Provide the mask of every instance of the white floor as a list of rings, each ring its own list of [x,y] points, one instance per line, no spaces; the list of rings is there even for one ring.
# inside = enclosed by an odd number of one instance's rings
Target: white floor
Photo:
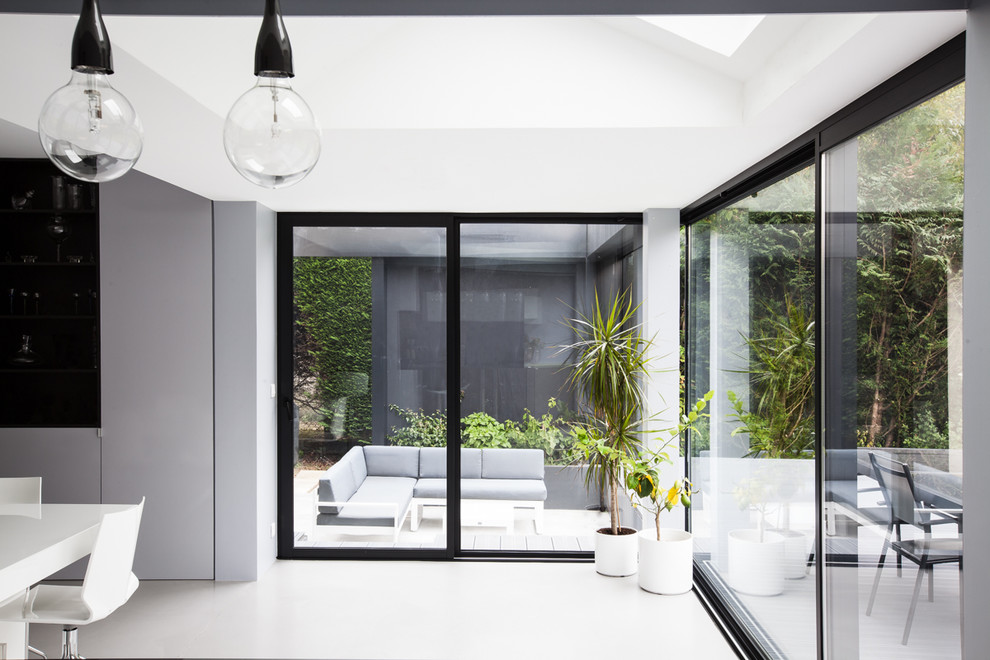
[[[713,660],[737,658],[693,594],[659,597],[638,589],[635,578],[606,578],[596,574],[591,563],[278,561],[258,582],[145,581],[127,604],[105,620],[79,629],[80,652],[91,658],[191,657],[208,658],[335,658],[404,659],[561,658],[686,657]],[[60,653],[58,627],[37,625],[31,627],[31,643],[54,658]]]

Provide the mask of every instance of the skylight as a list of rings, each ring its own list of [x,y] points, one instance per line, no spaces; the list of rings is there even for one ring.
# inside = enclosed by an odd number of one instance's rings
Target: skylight
[[[681,37],[707,49],[730,58],[752,33],[765,17],[764,15],[702,16],[668,16],[639,16],[642,20]]]

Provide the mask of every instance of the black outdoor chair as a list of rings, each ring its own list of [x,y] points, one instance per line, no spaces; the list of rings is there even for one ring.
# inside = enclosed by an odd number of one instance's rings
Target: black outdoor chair
[[[931,538],[931,527],[940,524],[955,524],[960,525],[961,521],[956,512],[933,508],[918,498],[910,468],[905,464],[885,456],[871,453],[870,460],[888,508],[889,520],[866,613],[868,617],[872,611],[888,549],[895,551],[899,565],[901,557],[905,557],[919,566],[910,607],[902,639],[902,645],[907,645],[923,578],[928,573],[929,586],[928,601],[934,601],[933,570],[934,564],[959,563],[960,599],[962,595],[962,534],[952,538]],[[924,537],[919,539],[902,540],[900,530],[902,524],[916,527],[923,531]]]

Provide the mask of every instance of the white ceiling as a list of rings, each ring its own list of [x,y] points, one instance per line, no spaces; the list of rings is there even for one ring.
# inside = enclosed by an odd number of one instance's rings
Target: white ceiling
[[[681,208],[773,151],[964,29],[965,12],[778,15],[764,17],[729,58],[687,38],[683,28],[633,17],[285,17],[295,59],[294,88],[312,105],[323,130],[323,157],[307,179],[290,188],[267,192],[242,180],[227,163],[221,143],[222,120],[233,101],[253,84],[253,53],[259,18],[106,16],[117,72],[110,81],[133,102],[145,126],[145,149],[136,169],[214,200],[256,200],[275,210],[510,212],[629,212],[654,207]],[[34,131],[38,111],[48,94],[68,80],[69,45],[76,18],[62,15],[0,14],[0,37],[7,53],[16,53],[32,65],[5,72],[6,92],[0,100],[0,157],[42,156]],[[722,17],[697,17],[688,22],[716,21]]]

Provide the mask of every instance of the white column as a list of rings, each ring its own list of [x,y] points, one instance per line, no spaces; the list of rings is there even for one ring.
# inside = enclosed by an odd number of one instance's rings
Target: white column
[[[658,415],[651,428],[662,429],[673,427],[678,421],[680,391],[679,382],[680,246],[680,212],[676,209],[648,209],[644,215],[643,256],[643,280],[645,284],[643,300],[644,336],[654,338],[654,350],[651,365],[654,372],[647,385],[647,399],[650,413]],[[674,462],[663,475],[663,484],[671,483],[683,474],[683,462],[676,459],[680,455],[678,443],[674,443],[667,449]],[[683,510],[676,509],[661,518],[663,526],[683,528]],[[670,436],[658,433],[650,442],[654,446],[665,441]],[[644,525],[650,524],[650,520],[644,520]]]

